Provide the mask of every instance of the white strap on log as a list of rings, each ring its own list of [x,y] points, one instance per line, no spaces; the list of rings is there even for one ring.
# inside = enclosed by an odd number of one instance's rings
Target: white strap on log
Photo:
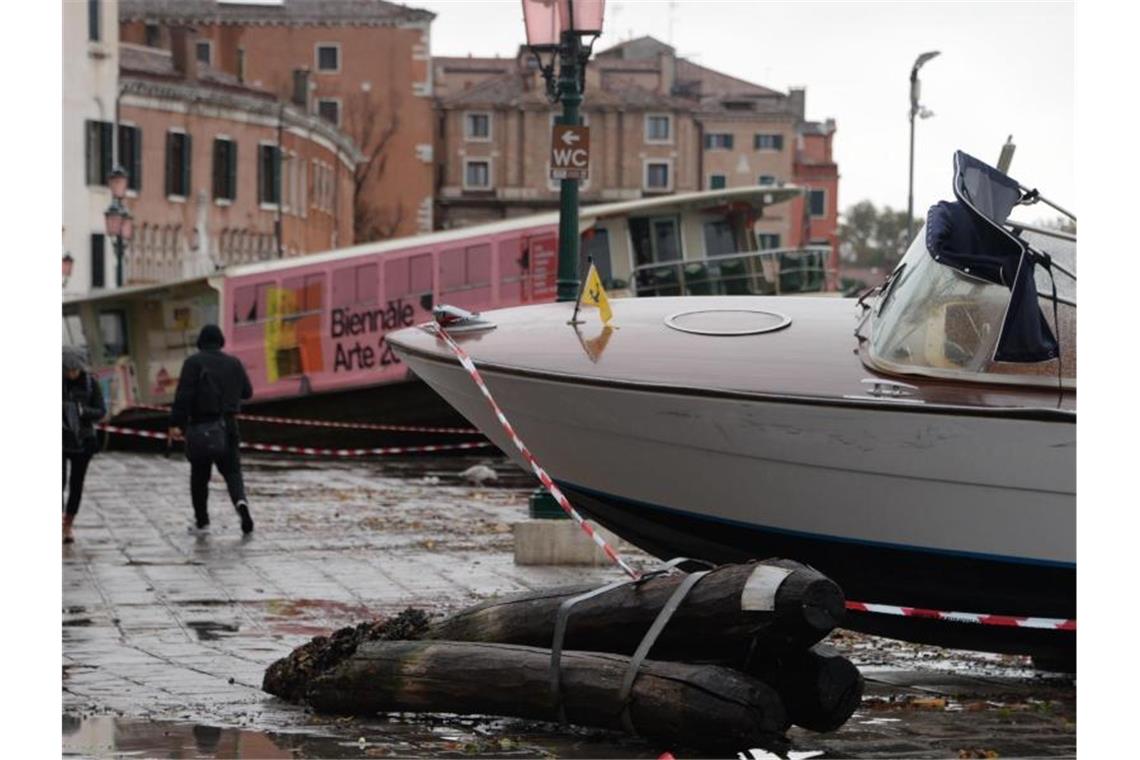
[[[785,579],[791,574],[791,570],[776,566],[759,564],[746,581],[741,597],[741,611],[774,611],[777,591]]]

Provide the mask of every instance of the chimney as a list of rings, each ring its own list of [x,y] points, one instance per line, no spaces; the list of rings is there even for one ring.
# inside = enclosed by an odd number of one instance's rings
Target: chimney
[[[658,74],[659,78],[658,87],[658,94],[671,96],[675,82],[676,59],[674,51],[670,48],[669,50],[658,53]]]
[[[309,112],[309,76],[310,72],[307,68],[293,69],[293,87],[292,102],[306,112]]]
[[[184,79],[191,82],[198,80],[198,63],[196,55],[196,30],[188,26],[174,26],[170,28],[171,50],[172,61],[175,71]]]
[[[789,88],[788,100],[799,121],[805,120],[805,110],[806,90],[802,87]]]

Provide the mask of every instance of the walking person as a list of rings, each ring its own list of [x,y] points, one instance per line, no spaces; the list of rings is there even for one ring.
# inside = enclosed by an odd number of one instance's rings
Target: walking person
[[[239,515],[243,534],[251,534],[254,526],[245,492],[239,454],[240,437],[236,418],[241,402],[252,397],[252,386],[242,362],[236,357],[223,352],[224,336],[218,325],[208,324],[201,329],[197,342],[198,352],[187,359],[182,367],[171,413],[169,434],[172,440],[185,440],[187,457],[191,465],[190,489],[195,518],[194,532],[202,534],[208,531],[209,521],[207,506],[209,480],[212,469],[215,465],[225,480],[230,499]]]
[[[62,356],[63,370],[63,489],[67,495],[62,522],[63,544],[74,542],[73,524],[80,505],[85,477],[90,462],[97,450],[97,439],[94,425],[107,413],[101,389],[90,373],[81,350],[73,347],[64,347]]]

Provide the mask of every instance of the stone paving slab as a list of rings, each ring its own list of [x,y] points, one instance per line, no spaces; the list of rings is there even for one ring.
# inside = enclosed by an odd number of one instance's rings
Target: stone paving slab
[[[556,755],[570,757],[656,757],[662,749],[606,732],[565,731],[544,724],[484,719],[413,717],[406,720],[340,721],[319,717],[260,692],[264,668],[313,636],[414,605],[447,612],[495,595],[570,583],[600,583],[619,577],[613,567],[520,567],[513,564],[510,525],[525,518],[531,479],[502,460],[492,461],[502,478],[496,487],[472,487],[454,475],[482,457],[370,463],[299,463],[250,459],[246,475],[257,531],[244,539],[219,478],[211,483],[211,535],[190,536],[189,468],[184,459],[106,452],[94,460],[76,527],[77,543],[63,549],[62,611],[64,750],[81,754],[131,752],[167,754],[171,747],[251,748],[246,756],[333,757],[440,754]],[[823,751],[826,757],[957,757],[997,750],[1002,757],[1075,755],[1075,684],[1033,672],[1023,658],[944,651],[839,631],[830,641],[863,668],[868,686],[862,709],[838,732],[824,736],[793,729],[797,749]]]

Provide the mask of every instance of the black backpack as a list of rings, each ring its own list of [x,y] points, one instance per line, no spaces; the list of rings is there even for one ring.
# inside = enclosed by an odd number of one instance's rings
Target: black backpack
[[[188,425],[185,435],[187,459],[191,461],[216,460],[221,459],[227,453],[228,445],[226,425],[222,413],[222,394],[215,378],[203,366],[199,375],[192,422]]]

